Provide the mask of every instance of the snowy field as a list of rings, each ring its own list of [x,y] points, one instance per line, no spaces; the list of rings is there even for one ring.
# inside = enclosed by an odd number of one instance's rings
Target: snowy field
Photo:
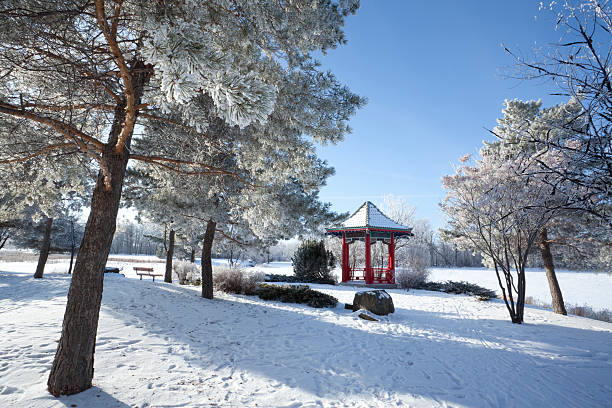
[[[556,274],[564,298],[564,302],[580,306],[588,305],[594,309],[607,309],[612,310],[612,273],[574,272],[576,271],[558,270]],[[484,268],[462,268],[458,269],[444,268],[431,268],[430,281],[443,281],[450,280],[471,282],[496,291],[499,295],[501,293],[495,272]],[[546,303],[551,304],[550,290],[544,269],[527,269],[526,276],[526,295]]]
[[[397,311],[380,322],[362,321],[340,304],[334,309],[313,309],[306,306],[263,301],[258,298],[217,293],[213,301],[201,299],[199,287],[173,285],[129,278],[130,263],[119,260],[128,276],[106,275],[96,350],[94,388],[77,395],[55,399],[46,392],[46,381],[59,337],[70,277],[59,273],[60,264],[50,267],[41,281],[31,278],[36,263],[0,264],[0,407],[185,407],[202,406],[237,407],[388,407],[393,406],[518,407],[612,407],[612,324],[573,316],[560,316],[543,309],[527,307],[524,325],[512,325],[501,301],[479,302],[469,297],[421,291],[390,290]],[[349,303],[353,298],[355,288],[310,285]],[[162,273],[164,265],[151,259],[151,265]],[[286,271],[287,265],[275,264],[274,273]]]

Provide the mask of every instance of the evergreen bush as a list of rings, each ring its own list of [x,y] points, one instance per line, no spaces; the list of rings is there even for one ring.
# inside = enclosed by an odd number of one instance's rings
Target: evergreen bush
[[[292,259],[293,268],[296,279],[301,282],[320,283],[331,281],[335,283],[335,278],[331,272],[335,265],[335,258],[331,251],[326,250],[323,239],[319,241],[312,239],[303,242],[296,250]]]
[[[413,288],[416,289],[434,291],[457,294],[466,294],[471,296],[475,296],[478,300],[482,300],[484,301],[496,297],[496,292],[485,288],[475,284],[464,281],[449,281],[443,282],[425,282]]]
[[[310,281],[306,281],[297,277],[293,275],[265,274],[265,282],[275,282],[298,283],[306,283],[329,284],[334,285],[337,283],[335,277],[325,278],[318,279]]]
[[[331,307],[335,307],[338,301],[335,297],[311,289],[306,285],[273,285],[264,283],[258,285],[257,294],[262,300],[279,300],[285,303],[297,303],[306,304],[314,308]]]

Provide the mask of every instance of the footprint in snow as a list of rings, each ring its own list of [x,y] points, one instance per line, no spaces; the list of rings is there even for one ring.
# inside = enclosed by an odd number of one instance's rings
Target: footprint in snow
[[[0,395],[8,395],[22,392],[22,390],[18,388],[14,387],[6,386],[0,386]]]

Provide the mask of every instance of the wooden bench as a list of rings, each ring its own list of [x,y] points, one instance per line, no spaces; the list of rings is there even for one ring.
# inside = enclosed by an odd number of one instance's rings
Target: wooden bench
[[[137,275],[139,275],[141,281],[142,280],[142,276],[151,276],[154,282],[156,276],[160,277],[164,275],[160,274],[156,274],[154,273],[154,269],[149,267],[133,267],[133,268]]]

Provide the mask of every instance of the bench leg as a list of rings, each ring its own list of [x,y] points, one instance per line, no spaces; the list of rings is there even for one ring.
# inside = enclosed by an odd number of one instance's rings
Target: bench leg
[[[142,280],[142,275],[140,275],[140,280]]]
[[[154,283],[155,277],[155,276],[152,276],[153,281]]]

